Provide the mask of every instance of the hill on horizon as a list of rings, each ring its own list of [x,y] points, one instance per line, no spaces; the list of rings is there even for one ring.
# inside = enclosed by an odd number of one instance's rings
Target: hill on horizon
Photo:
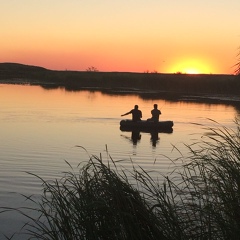
[[[29,71],[36,70],[49,70],[47,69],[39,66],[29,65],[19,63],[3,62],[4,63],[0,63],[0,71],[5,70],[26,70],[24,71],[31,70]]]
[[[87,72],[104,73],[104,71],[78,70],[57,70],[49,69],[39,66],[24,64],[20,63],[8,62],[3,62],[1,63],[0,64],[0,71],[46,71],[65,72]],[[213,75],[222,76],[231,76],[234,74],[208,74],[202,73],[196,74],[178,73],[170,73],[152,72],[123,72],[111,71],[108,73],[124,73],[143,74],[153,74],[172,75],[196,75],[206,75],[215,76]]]

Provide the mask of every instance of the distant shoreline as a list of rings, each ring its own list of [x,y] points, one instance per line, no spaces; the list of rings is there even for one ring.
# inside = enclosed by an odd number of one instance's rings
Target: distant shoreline
[[[240,80],[239,76],[232,75],[210,74],[174,74],[152,73],[111,72],[81,71],[60,71],[50,70],[36,66],[32,66],[15,63],[0,63],[0,83],[5,84],[19,84],[38,85],[48,89],[58,88],[60,87],[70,91],[87,90],[96,90],[111,94],[139,94],[142,98],[153,99],[164,99],[188,101],[211,101],[224,102],[229,101],[238,103],[240,94]]]

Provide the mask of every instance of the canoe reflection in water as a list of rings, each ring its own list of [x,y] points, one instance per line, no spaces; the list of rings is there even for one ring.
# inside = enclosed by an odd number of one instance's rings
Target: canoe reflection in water
[[[153,122],[144,120],[135,122],[131,120],[121,120],[120,123],[120,130],[124,132],[132,132],[131,136],[131,140],[133,144],[133,145],[137,145],[137,143],[141,140],[141,136],[140,132],[150,133],[151,134],[151,138],[152,146],[155,147],[159,140],[159,138],[158,134],[161,133],[172,133],[173,131],[173,122],[171,121],[165,121]],[[124,136],[124,137],[129,139],[128,137]]]
[[[131,139],[133,143],[133,145],[137,145],[137,144],[141,139],[141,135],[139,131],[132,131],[131,138]]]
[[[156,147],[157,144],[159,140],[160,139],[158,135],[158,131],[153,131],[149,134],[151,134],[151,138],[152,146],[155,147]]]
[[[121,135],[127,139],[128,139],[134,144],[132,145],[137,145],[137,143],[139,143],[141,139],[141,132],[146,133],[150,133],[151,137],[150,140],[152,144],[153,147],[157,147],[156,146],[160,139],[159,137],[159,133],[172,133],[173,131],[173,129],[169,129],[164,131],[162,130],[144,130],[132,129],[126,128],[121,126],[120,129],[123,132],[131,132],[131,137],[128,137],[123,135]]]
[[[141,137],[140,131],[132,131],[131,133],[131,137],[130,137],[123,135],[120,136],[124,137],[126,139],[127,139],[131,142],[132,142],[135,147],[139,141],[140,143]]]

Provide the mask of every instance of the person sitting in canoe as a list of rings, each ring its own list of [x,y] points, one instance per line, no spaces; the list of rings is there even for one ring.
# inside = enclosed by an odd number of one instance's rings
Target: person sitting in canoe
[[[130,111],[126,113],[121,115],[122,116],[129,115],[127,114],[132,114],[132,121],[137,122],[137,121],[141,121],[142,115],[142,114],[141,110],[138,109],[138,105],[136,105],[133,107],[135,108]]]
[[[162,112],[158,109],[158,105],[156,104],[152,105],[154,106],[154,109],[151,110],[152,118],[147,119],[147,121],[159,122],[157,121],[159,121],[159,117],[161,113]]]

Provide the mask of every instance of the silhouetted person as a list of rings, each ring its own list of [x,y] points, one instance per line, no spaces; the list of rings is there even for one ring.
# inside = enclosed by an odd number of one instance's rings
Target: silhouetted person
[[[155,109],[151,110],[152,118],[146,119],[149,121],[158,122],[159,121],[159,117],[161,113],[162,112],[158,109],[158,105],[156,104],[154,104],[154,108]]]
[[[138,109],[138,105],[135,105],[134,109],[133,109],[130,111],[120,116],[126,116],[124,115],[132,114],[132,121],[136,121],[134,122],[139,121],[141,121],[142,116],[142,112]]]

